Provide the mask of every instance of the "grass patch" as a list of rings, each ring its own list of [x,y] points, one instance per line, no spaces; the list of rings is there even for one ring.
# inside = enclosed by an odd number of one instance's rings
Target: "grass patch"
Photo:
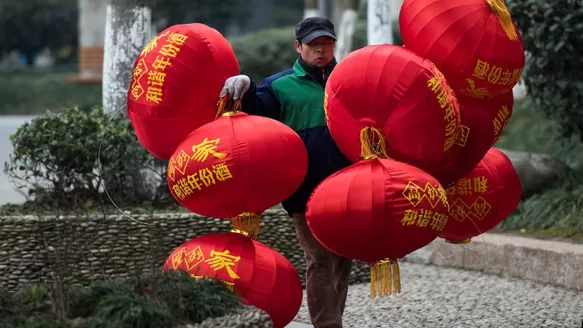
[[[583,233],[580,229],[574,228],[566,228],[553,227],[545,229],[521,229],[507,230],[502,233],[506,234],[541,239],[546,240],[550,240],[572,242],[583,244]]]
[[[66,67],[53,71],[47,71],[29,70],[14,72],[2,72],[0,80],[0,115],[20,115],[41,114],[49,110],[57,112],[63,108],[67,108],[76,105],[82,108],[89,108],[101,103],[102,99],[102,88],[101,84],[76,84],[66,82],[66,78],[77,73],[73,67]]]

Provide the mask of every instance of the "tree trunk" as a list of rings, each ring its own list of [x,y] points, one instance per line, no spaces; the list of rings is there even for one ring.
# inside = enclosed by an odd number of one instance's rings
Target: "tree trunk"
[[[340,24],[338,29],[338,40],[336,45],[335,56],[338,61],[342,60],[343,58],[351,52],[352,48],[352,42],[355,25],[357,18],[357,13],[359,4],[359,0],[343,0],[343,8],[344,8]]]
[[[131,81],[134,62],[141,50],[151,39],[151,12],[149,8],[135,4],[128,4],[128,0],[110,0],[107,8],[104,49],[103,85],[102,98],[104,111],[113,115],[118,114],[125,115],[126,111],[125,107],[127,100],[127,91]],[[136,196],[140,199],[148,199],[151,195],[148,189],[145,176],[141,170],[139,163],[128,163],[130,177]],[[104,172],[105,187],[112,186],[114,182],[109,179],[107,172]]]
[[[318,16],[317,0],[304,0],[304,18],[316,16]]]
[[[108,113],[113,113],[122,108],[126,104],[128,87],[131,81],[134,62],[141,50],[152,39],[151,26],[151,13],[149,8],[141,6],[123,4],[119,4],[112,0],[107,7],[104,49],[103,78],[103,110]]]
[[[369,45],[382,44],[386,43],[391,44],[393,43],[392,30],[392,23],[391,4],[392,0],[368,0],[367,15],[367,42]]]

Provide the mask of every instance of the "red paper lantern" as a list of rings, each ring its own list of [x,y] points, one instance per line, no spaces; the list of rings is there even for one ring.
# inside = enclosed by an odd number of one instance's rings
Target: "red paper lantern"
[[[373,264],[371,271],[371,296],[400,292],[400,286],[397,260],[433,241],[443,229],[447,221],[448,206],[446,193],[437,180],[422,170],[407,164],[387,159],[372,159],[358,162],[330,176],[315,189],[309,201],[306,215],[309,227],[316,239],[327,249],[341,256]]]
[[[402,47],[387,44],[364,47],[351,53],[338,63],[327,82],[324,105],[328,127],[333,138],[342,152],[355,163],[362,157],[361,144],[367,144],[370,138],[375,142],[382,138],[389,140],[386,147],[386,154],[393,159],[411,164],[429,172],[433,168],[445,158],[452,156],[455,139],[459,131],[460,120],[458,104],[455,96],[442,74],[431,62]]]
[[[518,83],[525,63],[525,57],[522,39],[518,30],[514,24],[503,0],[405,0],[402,5],[399,17],[400,31],[405,47],[430,60],[443,72],[458,98],[467,97],[478,99],[491,98],[512,90],[512,87]]]
[[[291,128],[273,119],[250,115],[240,112],[233,115],[227,114],[196,129],[179,145],[170,160],[167,175],[168,185],[175,199],[184,207],[200,215],[223,218],[233,218],[247,223],[237,222],[237,229],[246,224],[242,229],[255,236],[258,228],[259,218],[257,214],[281,202],[293,194],[303,181],[307,171],[308,159],[306,149],[302,140]]]
[[[239,74],[238,62],[228,41],[216,30],[204,24],[194,23],[172,26],[162,31],[147,44],[135,61],[131,83],[127,97],[127,105],[128,115],[140,142],[150,153],[161,159],[169,159],[179,143],[192,131],[202,125],[211,121],[216,117],[220,91],[228,77]]]
[[[520,202],[522,191],[519,177],[507,156],[499,150],[492,147],[476,168],[467,176],[457,181],[454,186],[447,188],[450,207],[450,216],[445,228],[439,236],[453,243],[467,243],[474,237],[491,230],[514,211]]]
[[[456,149],[456,153],[450,160],[446,161],[436,170],[432,172],[437,179],[446,187],[457,180],[469,174],[478,164],[498,139],[511,116],[514,100],[512,92],[508,92],[497,98],[478,101],[471,101],[467,99],[460,100],[461,129],[455,144]]]
[[[207,278],[218,279],[234,289],[247,304],[254,306],[266,312],[271,318],[275,328],[282,328],[292,321],[297,314],[301,306],[303,294],[301,280],[295,268],[284,256],[267,246],[238,233],[208,234],[189,240],[173,251],[165,262],[163,270],[183,270],[195,278]]]

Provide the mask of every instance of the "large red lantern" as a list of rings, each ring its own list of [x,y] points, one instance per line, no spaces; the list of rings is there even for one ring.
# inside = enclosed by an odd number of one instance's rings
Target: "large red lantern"
[[[404,163],[388,159],[373,158],[356,163],[330,176],[317,187],[309,200],[306,217],[309,228],[315,237],[325,248],[338,255],[372,264],[371,273],[371,297],[400,292],[399,268],[397,260],[433,241],[443,229],[447,221],[448,206],[446,192],[436,179],[420,169]]]
[[[486,104],[490,104],[492,106],[488,106],[488,110],[492,118],[492,122],[494,131],[494,144],[501,136],[503,131],[506,126],[512,115],[514,102],[514,96],[512,91],[510,91],[490,101],[486,102]]]
[[[517,207],[520,201],[522,192],[520,181],[516,172],[507,156],[499,150],[491,148],[476,168],[467,176],[457,181],[454,186],[447,188],[448,197],[450,206],[450,215],[444,230],[438,236],[452,243],[468,243],[472,238],[492,229],[511,214]]]
[[[459,99],[466,97],[477,99],[492,98],[509,91],[518,83],[525,63],[525,56],[522,39],[503,0],[405,0],[402,5],[399,17],[400,31],[405,47],[434,62],[443,73]]]
[[[133,75],[127,96],[127,112],[139,141],[150,153],[161,159],[169,159],[180,142],[192,131],[200,126],[213,120],[217,113],[217,106],[220,91],[228,77],[239,74],[238,62],[228,41],[216,30],[204,24],[194,23],[172,26],[162,31],[147,44],[135,61]]]
[[[220,116],[217,120],[206,124],[193,131],[176,149],[170,160],[167,175],[168,184],[172,194],[179,203],[190,211],[206,216],[224,218],[233,218],[235,228],[246,231],[255,236],[259,228],[259,213],[281,202],[293,194],[303,181],[307,171],[308,158],[306,149],[302,140],[291,128],[273,119],[238,112]]]
[[[460,106],[461,126],[459,135],[455,142],[456,152],[452,158],[442,163],[439,168],[432,172],[435,177],[446,187],[457,180],[469,174],[478,164],[498,139],[511,116],[514,100],[512,92],[508,92],[497,98],[478,101],[470,101],[466,99],[460,100]]]
[[[187,241],[172,252],[165,262],[163,270],[183,270],[195,278],[208,278],[220,280],[232,288],[247,303],[265,311],[271,318],[275,328],[282,328],[292,321],[297,314],[301,306],[303,294],[301,280],[295,268],[284,256],[267,246],[238,233],[207,234]]]
[[[445,158],[452,156],[455,139],[459,132],[460,120],[458,103],[453,92],[442,74],[431,62],[402,47],[385,44],[364,47],[351,53],[339,63],[331,74],[326,86],[324,108],[330,133],[340,149],[353,163],[361,159],[361,144],[368,144],[369,140],[377,141],[382,138],[389,140],[384,151],[391,158],[413,165],[429,172],[433,168]]]

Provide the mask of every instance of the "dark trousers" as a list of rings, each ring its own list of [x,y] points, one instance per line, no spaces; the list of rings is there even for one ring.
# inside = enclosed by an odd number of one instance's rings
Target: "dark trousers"
[[[306,285],[307,301],[311,322],[315,328],[342,328],[342,317],[344,310],[347,294],[352,263],[352,260],[337,255],[325,249],[314,237],[308,227],[304,213],[292,214],[296,230],[298,240],[304,251],[307,269],[306,272]]]

